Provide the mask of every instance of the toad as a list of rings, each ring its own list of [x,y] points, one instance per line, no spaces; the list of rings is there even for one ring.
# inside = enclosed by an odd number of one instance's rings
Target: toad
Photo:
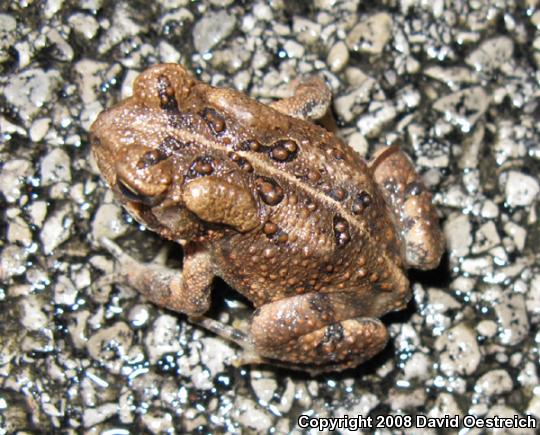
[[[269,362],[317,372],[351,368],[379,353],[388,341],[387,329],[379,318],[388,312],[405,308],[411,294],[405,268],[431,269],[437,266],[445,246],[431,198],[408,157],[394,145],[381,149],[367,162],[329,130],[310,122],[324,116],[332,96],[322,79],[315,77],[298,83],[292,97],[265,105],[231,89],[215,88],[196,80],[181,65],[163,64],[146,69],[134,82],[133,96],[100,114],[91,128],[92,150],[101,174],[119,201],[138,222],[183,247],[183,268],[181,272],[158,264],[140,263],[121,251],[111,240],[103,242],[121,263],[118,280],[138,289],[146,298],[162,307],[188,315],[191,320],[241,345],[245,350],[241,363]],[[241,331],[203,315],[209,308],[213,278],[219,277],[249,300],[255,306],[248,331]]]

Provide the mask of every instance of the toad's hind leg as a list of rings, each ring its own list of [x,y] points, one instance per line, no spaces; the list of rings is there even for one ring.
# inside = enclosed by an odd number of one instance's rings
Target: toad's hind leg
[[[314,372],[337,370],[353,367],[371,358],[385,347],[388,337],[386,328],[378,319],[370,317],[368,312],[364,313],[365,317],[360,314],[362,310],[358,304],[350,303],[350,295],[336,294],[327,295],[317,294],[307,294],[284,299],[262,306],[254,314],[251,327],[251,339],[256,352],[262,357],[289,363],[295,368],[315,368]]]
[[[100,243],[117,259],[117,268],[113,274],[106,276],[94,283],[93,287],[117,283],[125,284],[135,289],[152,302],[162,307],[192,316],[200,316],[208,310],[210,299],[210,289],[212,280],[214,276],[208,252],[195,245],[188,245],[184,251],[184,263],[182,272],[164,266],[160,264],[139,262],[127,254],[116,244],[109,239],[103,238]]]

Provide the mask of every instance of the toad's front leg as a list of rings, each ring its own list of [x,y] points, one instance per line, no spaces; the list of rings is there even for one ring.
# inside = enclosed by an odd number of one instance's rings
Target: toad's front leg
[[[150,301],[161,307],[192,316],[200,316],[208,310],[210,302],[211,283],[214,277],[210,255],[207,250],[198,245],[188,244],[184,250],[183,272],[154,263],[143,263],[134,259],[127,254],[117,245],[109,239],[102,239],[102,245],[117,258],[117,269],[114,274],[106,277],[96,284],[119,283],[126,284],[138,291]]]

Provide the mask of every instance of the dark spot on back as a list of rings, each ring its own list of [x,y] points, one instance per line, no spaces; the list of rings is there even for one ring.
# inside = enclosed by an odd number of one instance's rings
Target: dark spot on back
[[[346,245],[350,240],[350,233],[349,224],[342,216],[336,215],[333,220],[334,232],[336,242],[339,247]]]
[[[220,134],[224,132],[226,128],[226,124],[224,119],[222,115],[218,113],[215,109],[211,108],[205,108],[201,113],[201,115],[205,120],[211,129],[214,134]]]
[[[160,106],[163,110],[170,111],[178,112],[178,105],[175,97],[174,90],[167,76],[162,75],[158,77],[158,93],[160,101]]]

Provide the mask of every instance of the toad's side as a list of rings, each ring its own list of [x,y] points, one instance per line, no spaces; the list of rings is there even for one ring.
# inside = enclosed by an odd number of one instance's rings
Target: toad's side
[[[129,283],[158,305],[189,315],[216,332],[240,342],[249,352],[248,362],[274,360],[320,370],[337,370],[357,365],[380,351],[387,342],[386,327],[377,319],[387,312],[403,308],[411,296],[404,267],[435,268],[443,251],[442,237],[429,195],[407,157],[395,147],[383,150],[368,164],[333,134],[307,120],[324,116],[331,96],[323,82],[315,77],[298,85],[294,97],[266,106],[232,90],[213,88],[195,80],[179,65],[158,65],[142,73],[135,82],[133,96],[101,114],[91,128],[93,151],[101,173],[125,208],[141,223],[184,247],[184,263],[182,272],[151,264],[142,265],[121,252],[110,242],[105,242],[122,262],[119,279]],[[246,335],[202,317],[209,307],[211,284],[216,275],[249,299],[256,308]]]

